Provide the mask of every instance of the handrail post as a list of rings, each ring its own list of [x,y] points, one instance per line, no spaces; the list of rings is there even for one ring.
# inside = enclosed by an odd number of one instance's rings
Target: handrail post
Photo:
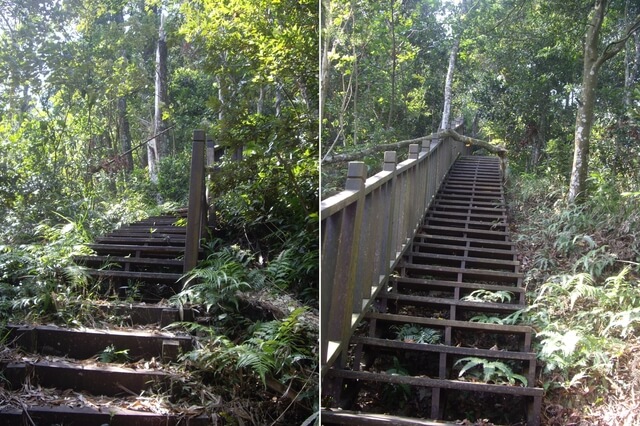
[[[186,233],[184,262],[183,269],[185,273],[193,269],[196,265],[198,261],[198,254],[202,235],[203,217],[203,200],[205,196],[204,192],[205,134],[204,130],[194,130],[193,137],[189,194],[189,198]]]
[[[383,272],[386,277],[390,276],[392,265],[394,264],[395,256],[393,240],[395,242],[394,230],[396,208],[395,201],[397,155],[396,151],[384,151],[383,171],[390,172],[393,176],[388,186],[386,197],[386,202],[385,209],[386,213],[385,222],[386,228],[383,233],[384,237],[381,242],[381,253],[383,265]]]

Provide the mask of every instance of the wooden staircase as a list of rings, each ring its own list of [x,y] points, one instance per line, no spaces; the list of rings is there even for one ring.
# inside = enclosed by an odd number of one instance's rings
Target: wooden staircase
[[[122,227],[98,239],[94,243],[86,245],[95,251],[96,255],[88,256],[80,256],[75,259],[77,263],[85,265],[90,276],[106,283],[110,291],[125,298],[135,288],[143,289],[146,293],[144,299],[149,300],[167,298],[179,292],[182,285],[180,281],[185,271],[184,260],[186,233],[186,209],[170,215],[152,217]],[[197,251],[202,255],[202,248]]]
[[[207,205],[204,201],[204,167],[205,139],[203,131],[194,131],[189,207],[169,215],[152,217],[122,227],[87,245],[95,251],[95,255],[76,257],[76,263],[86,266],[86,272],[101,285],[103,300],[87,302],[97,318],[110,320],[95,326],[71,325],[9,324],[0,351],[0,377],[5,379],[0,389],[0,425],[123,425],[127,426],[210,425],[212,419],[201,414],[203,409],[185,410],[173,405],[173,387],[183,379],[170,364],[177,362],[180,354],[193,349],[192,335],[167,332],[164,327],[174,322],[194,320],[195,312],[190,309],[178,309],[167,304],[165,299],[181,291],[183,274],[193,268],[203,253],[200,244],[206,222]],[[123,360],[110,359],[109,353],[126,355]]]
[[[346,365],[333,365],[323,379],[323,398],[322,425],[363,425],[431,425],[443,421],[488,419],[497,423],[539,425],[543,389],[536,387],[536,355],[531,348],[533,331],[531,327],[511,324],[506,318],[525,307],[525,292],[516,252],[509,236],[499,159],[495,157],[468,156],[457,159],[427,212],[410,248],[381,292],[350,342]],[[421,330],[439,336],[431,341],[417,341]],[[461,375],[461,370],[468,361],[478,365]],[[403,329],[412,329],[417,336],[400,335]],[[481,376],[504,367],[509,368],[500,374]]]

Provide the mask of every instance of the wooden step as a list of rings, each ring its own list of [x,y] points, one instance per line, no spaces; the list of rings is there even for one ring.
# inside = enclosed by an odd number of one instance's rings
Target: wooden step
[[[453,371],[450,367],[458,360],[465,357],[475,357],[485,359],[494,359],[503,362],[512,362],[520,365],[520,370],[512,370],[517,374],[522,374],[527,380],[527,387],[534,387],[535,381],[535,374],[537,363],[537,357],[535,353],[531,352],[522,352],[473,348],[410,342],[369,337],[354,337],[350,342],[355,345],[361,345],[366,349],[370,349],[378,353],[385,350],[395,353],[418,352],[448,355],[440,358],[441,364],[438,369],[444,378]]]
[[[423,226],[427,227],[427,228],[435,226],[446,227],[454,227],[460,229],[498,231],[506,231],[507,223],[465,220],[461,220],[448,218],[441,218],[427,217],[423,222]]]
[[[487,393],[502,394],[536,397],[542,397],[544,393],[543,388],[517,386],[515,385],[499,385],[483,383],[477,383],[443,379],[436,379],[425,377],[417,377],[368,372],[337,369],[331,369],[328,374],[335,377],[365,381],[374,381],[393,384],[401,384],[424,387],[464,391],[470,391]]]
[[[505,240],[498,240],[472,237],[472,236],[461,237],[453,235],[439,235],[432,232],[432,229],[428,229],[427,232],[418,232],[415,237],[418,243],[430,243],[450,245],[467,245],[471,248],[476,249],[493,249],[513,252],[515,249],[515,245],[513,242]]]
[[[137,368],[135,369],[95,362],[82,364],[68,360],[49,361],[45,360],[33,360],[35,361],[14,362],[8,363],[1,370],[4,378],[14,390],[20,389],[27,378],[30,380],[30,384],[49,388],[72,389],[98,395],[114,396],[133,393],[138,394],[149,388],[168,384],[171,376],[163,371]]]
[[[483,283],[466,282],[462,282],[443,280],[403,277],[390,277],[389,281],[397,286],[398,289],[403,288],[412,289],[420,291],[426,291],[431,290],[444,291],[451,290],[458,288],[468,290],[469,293],[473,291],[482,289],[490,291],[508,291],[517,295],[521,295],[524,297],[526,290],[521,287],[506,287],[503,285],[495,285]]]
[[[180,273],[145,272],[133,271],[112,270],[106,269],[101,269],[99,270],[87,270],[87,274],[93,277],[100,278],[116,278],[136,280],[147,282],[164,283],[177,283],[182,279],[184,275]]]
[[[455,240],[447,239],[445,243],[421,242],[418,241],[413,243],[411,253],[422,253],[445,254],[456,256],[470,256],[479,259],[487,259],[504,260],[508,261],[516,259],[517,253],[514,249],[514,243],[506,243],[507,249],[479,247],[467,247],[467,242],[472,243],[467,240]],[[505,247],[504,245],[500,247]]]
[[[470,220],[493,223],[494,222],[501,223],[507,220],[507,215],[502,215],[476,214],[470,214],[467,212],[463,213],[443,211],[429,210],[425,218],[467,218]]]
[[[454,226],[428,226],[423,228],[423,230],[432,233],[436,233],[440,236],[449,236],[462,237],[495,241],[507,241],[509,236],[509,231],[489,230],[473,229],[453,227]]]
[[[462,203],[484,203],[491,206],[496,205],[500,205],[504,204],[504,201],[500,195],[477,195],[473,194],[471,195],[455,193],[447,191],[442,191],[437,194],[437,199],[444,201],[450,201],[455,202],[459,201]]]
[[[468,282],[479,281],[497,284],[502,284],[510,286],[518,286],[523,278],[523,274],[519,272],[495,271],[496,270],[477,269],[431,265],[426,265],[411,263],[402,260],[399,265],[404,270],[416,274],[437,277],[451,277],[445,280],[456,280],[464,282]]]
[[[104,266],[112,264],[124,264],[145,265],[175,267],[183,268],[183,260],[175,259],[142,258],[138,257],[108,256],[88,255],[90,256],[74,256],[74,262],[78,263]]]
[[[100,237],[95,239],[96,243],[103,244],[111,244],[120,245],[124,244],[133,245],[159,245],[174,246],[181,247],[184,251],[185,237],[183,236],[148,237],[123,236],[110,236]]]
[[[140,426],[203,426],[211,424],[211,418],[207,416],[196,416],[190,417],[180,413],[159,414],[136,410],[125,409],[117,407],[107,403],[103,405],[93,406],[71,407],[64,405],[55,406],[49,405],[35,405],[25,404],[19,408],[4,406],[0,408],[0,424],[7,426],[40,425],[73,425],[83,426],[87,425],[96,426],[102,425],[119,426],[129,426],[133,425]]]
[[[99,303],[93,305],[93,309],[100,310],[106,315],[111,315],[121,317],[131,326],[138,325],[150,325],[154,324],[163,328],[175,322],[184,321],[193,321],[197,315],[195,309],[184,307],[180,309],[164,305],[139,303],[126,303],[116,302],[114,303]]]
[[[353,425],[386,426],[451,426],[458,425],[461,423],[452,423],[440,421],[414,418],[384,414],[367,413],[359,411],[354,411],[338,409],[331,409],[323,408],[320,415],[322,420],[322,425],[326,426],[333,425],[345,425],[349,426]]]
[[[484,302],[469,301],[451,298],[445,298],[395,293],[385,293],[377,296],[377,299],[387,299],[389,304],[407,306],[405,305],[416,306],[431,306],[439,308],[448,308],[453,307],[462,308],[469,311],[508,314],[516,312],[525,308],[526,306],[522,304]]]
[[[88,329],[90,328],[75,329],[53,326],[36,326],[10,325],[6,327],[10,331],[8,340],[11,344],[33,353],[47,354],[55,356],[66,356],[76,359],[87,359],[92,358],[105,350],[108,346],[113,345],[116,350],[128,350],[128,356],[133,360],[157,358],[162,360],[163,356],[168,360],[177,358],[177,350],[186,351],[192,349],[192,338],[188,336],[182,336],[164,332]]]
[[[156,233],[167,234],[186,235],[186,227],[174,226],[156,226],[144,224],[131,224],[129,225],[125,225],[113,231],[112,230],[112,234],[126,234],[130,232],[139,233]]]
[[[432,205],[432,209],[437,211],[456,212],[468,213],[473,214],[494,214],[497,216],[504,216],[506,213],[506,208],[500,207],[482,207],[466,205],[452,205],[445,202],[441,202],[435,199]]]
[[[371,312],[365,313],[365,318],[370,319],[375,319],[377,323],[384,322],[393,324],[397,323],[404,324],[417,324],[440,330],[444,330],[445,334],[445,344],[449,345],[448,341],[450,338],[452,330],[463,331],[469,331],[475,334],[510,335],[516,336],[519,340],[519,352],[530,352],[532,335],[534,331],[531,327],[526,326],[491,324],[452,320],[427,318],[414,316]]]
[[[159,254],[176,256],[184,254],[184,247],[164,246],[135,245],[123,244],[108,244],[94,243],[92,244],[87,244],[87,246],[95,251],[99,254],[104,254],[117,253],[135,255],[139,251],[141,257],[143,255],[155,255]]]
[[[480,269],[501,270],[511,272],[516,272],[521,262],[514,260],[507,260],[491,258],[482,258],[470,256],[463,252],[456,255],[450,255],[434,253],[427,253],[413,251],[406,253],[406,257],[409,258],[411,263],[420,263],[447,266],[460,267],[462,262],[465,262],[465,267],[475,269]]]

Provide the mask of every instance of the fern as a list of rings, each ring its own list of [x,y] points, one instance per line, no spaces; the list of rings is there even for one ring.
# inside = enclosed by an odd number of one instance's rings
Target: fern
[[[429,328],[419,326],[412,324],[405,324],[401,326],[392,326],[391,328],[396,331],[396,339],[399,340],[410,343],[431,344],[436,344],[440,342],[442,335],[440,331]]]
[[[307,343],[307,338],[304,327],[300,320],[300,316],[305,312],[305,308],[298,308],[283,320],[256,324],[249,339],[242,343],[237,345],[224,336],[218,336],[212,340],[204,347],[185,354],[182,359],[196,363],[203,369],[228,374],[230,368],[245,369],[250,371],[257,375],[266,387],[267,376],[275,377],[287,375],[302,364],[315,361],[315,357]]]
[[[463,301],[478,302],[506,303],[510,303],[513,297],[513,293],[509,291],[492,291],[480,289],[472,292],[468,295],[462,298]]]
[[[189,303],[196,304],[204,304],[208,312],[215,306],[226,309],[233,305],[238,310],[238,302],[237,293],[248,290],[251,286],[247,281],[247,261],[228,248],[212,254],[201,264],[185,276],[186,281],[184,290],[172,298],[171,302],[179,306]]]
[[[522,375],[514,373],[512,369],[505,363],[498,361],[490,361],[486,359],[474,357],[466,357],[457,361],[454,365],[454,367],[460,364],[464,364],[459,373],[459,377],[463,377],[468,372],[485,382],[502,383],[506,383],[513,385],[519,382],[526,387],[527,385],[527,379]],[[476,367],[482,367],[482,374],[474,373],[470,371]]]

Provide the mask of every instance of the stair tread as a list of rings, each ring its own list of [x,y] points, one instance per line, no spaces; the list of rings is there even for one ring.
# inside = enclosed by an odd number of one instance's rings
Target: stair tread
[[[113,244],[93,243],[85,245],[94,250],[100,250],[104,251],[108,250],[121,251],[140,251],[164,253],[180,253],[184,252],[184,246],[179,247],[177,246],[156,246],[133,244]]]
[[[395,322],[411,323],[441,327],[452,327],[460,329],[466,329],[490,332],[512,334],[531,334],[535,331],[530,326],[514,325],[490,324],[456,320],[438,319],[405,315],[371,312],[365,313],[365,318],[372,319]]]
[[[448,379],[436,379],[428,377],[416,376],[407,376],[368,372],[336,369],[332,369],[327,373],[333,376],[350,379],[376,381],[395,384],[404,384],[434,388],[483,392],[501,394],[513,394],[525,396],[542,396],[544,393],[544,389],[535,387],[525,387],[513,385],[502,385],[461,381]]]
[[[532,352],[520,352],[501,350],[481,349],[477,348],[432,344],[409,342],[370,337],[355,337],[351,339],[351,343],[379,347],[426,352],[444,353],[463,356],[472,356],[510,360],[527,361],[534,361],[536,358],[536,353]]]
[[[334,410],[323,408],[321,410],[321,417],[324,422],[328,421],[332,424],[353,425],[390,426],[390,425],[399,426],[452,426],[456,424],[447,422],[398,416],[386,414],[365,413],[360,411],[341,410]]]
[[[182,278],[185,274],[177,273],[149,272],[132,271],[112,270],[105,269],[101,270],[88,270],[87,273],[94,276],[107,277],[140,278],[141,279],[153,279],[170,280],[176,282]]]
[[[492,312],[496,311],[513,312],[523,309],[527,306],[523,305],[507,303],[480,302],[433,297],[394,293],[387,293],[376,296],[380,299],[387,299],[393,301],[400,301],[427,304],[456,306],[466,308],[475,309],[479,311],[488,311]]]
[[[456,288],[456,287],[468,289],[482,289],[494,291],[503,291],[506,289],[511,292],[516,293],[525,293],[526,291],[524,288],[490,284],[465,282],[460,282],[444,280],[425,279],[421,278],[399,277],[391,277],[390,280],[400,283],[404,283],[420,285],[437,287],[441,287]]]
[[[182,266],[184,262],[182,260],[174,259],[143,258],[139,257],[131,257],[100,255],[87,255],[83,256],[74,256],[74,262],[90,262],[113,263],[124,263],[172,266]]]
[[[96,243],[101,244],[138,244],[169,245],[179,247],[184,247],[185,240],[185,236],[161,237],[149,237],[127,236],[106,236],[102,237],[96,238]]]

